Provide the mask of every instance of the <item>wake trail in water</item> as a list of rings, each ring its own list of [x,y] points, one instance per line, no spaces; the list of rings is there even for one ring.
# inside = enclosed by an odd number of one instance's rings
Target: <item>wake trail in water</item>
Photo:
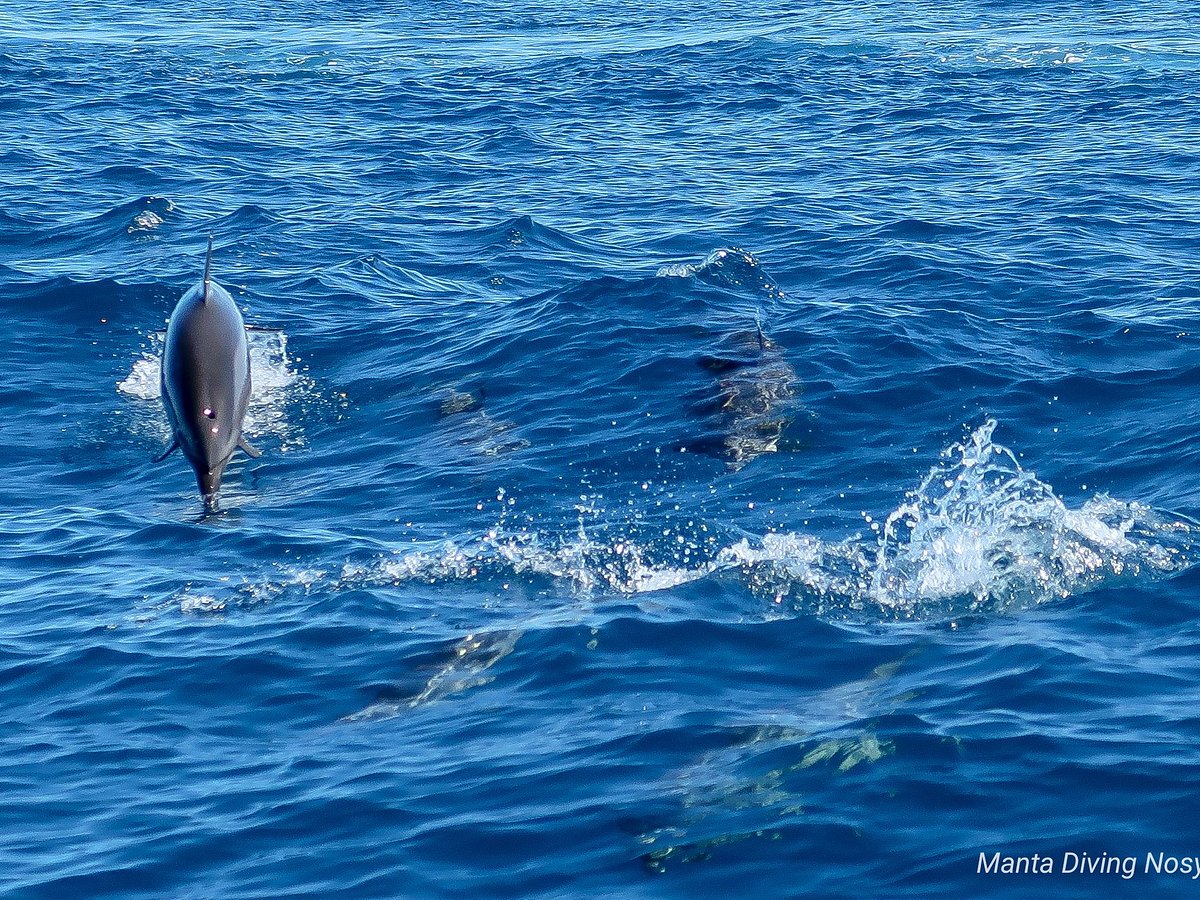
[[[572,597],[594,602],[609,597],[639,597],[709,578],[731,583],[766,605],[739,609],[736,617],[810,614],[862,620],[935,619],[972,612],[1004,613],[1078,595],[1104,586],[1175,575],[1196,562],[1196,524],[1145,505],[1100,495],[1071,508],[1047,484],[1022,467],[1012,451],[992,440],[996,422],[990,419],[963,440],[945,449],[923,480],[886,516],[868,520],[870,534],[835,540],[788,530],[729,541],[726,527],[692,518],[659,528],[642,521],[601,522],[594,506],[581,505],[575,530],[549,534],[534,523],[516,524],[504,512],[497,524],[482,535],[406,548],[372,561],[345,564],[320,580],[334,591],[481,582],[502,595],[519,584],[524,594],[562,607],[564,586]],[[525,608],[506,627],[529,627],[530,620],[556,621],[553,611]],[[285,581],[244,587],[250,596],[277,595],[290,587]],[[312,572],[297,572],[296,586],[311,591]],[[496,498],[504,511],[510,500],[501,491]]]

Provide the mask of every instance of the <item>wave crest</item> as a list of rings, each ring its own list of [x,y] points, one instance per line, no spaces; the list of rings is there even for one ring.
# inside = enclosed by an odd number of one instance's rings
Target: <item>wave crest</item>
[[[763,295],[772,300],[782,300],[785,295],[777,283],[768,275],[755,255],[743,248],[731,247],[714,249],[703,262],[698,264],[673,264],[660,267],[656,273],[657,277],[695,278],[720,286],[741,289],[756,295]]]
[[[568,582],[581,592],[610,591],[620,594],[636,594],[661,590],[699,579],[712,570],[710,563],[691,568],[657,562],[651,548],[628,539],[598,540],[581,533],[577,538],[563,541],[546,541],[535,531],[505,531],[496,528],[477,540],[463,542],[449,541],[430,548],[405,552],[367,568],[346,566],[342,580],[351,584],[397,584],[414,581],[431,584],[492,578],[499,579],[527,575]]]

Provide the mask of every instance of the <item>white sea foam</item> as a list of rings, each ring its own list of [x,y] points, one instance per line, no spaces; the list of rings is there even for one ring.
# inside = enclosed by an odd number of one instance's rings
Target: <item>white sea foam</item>
[[[755,547],[745,540],[722,554],[722,562],[738,566],[754,590],[780,603],[786,598],[857,609],[874,607],[902,615],[956,608],[1004,610],[1071,596],[1117,580],[1162,576],[1181,571],[1194,563],[1194,525],[1161,515],[1145,505],[1098,495],[1077,508],[1068,508],[1049,486],[1021,467],[1011,450],[992,442],[995,421],[989,420],[962,442],[948,448],[917,489],[886,518],[877,543],[827,542],[799,534],[766,535]]]
[[[833,540],[796,532],[771,533],[723,544],[707,524],[694,522],[650,536],[643,526],[634,538],[616,526],[594,524],[597,509],[581,506],[578,527],[565,535],[546,535],[532,526],[514,527],[503,512],[499,523],[483,535],[406,548],[365,563],[348,563],[329,572],[305,567],[265,584],[240,587],[250,600],[317,586],[334,590],[480,581],[504,591],[518,582],[545,580],[544,593],[561,601],[563,587],[585,600],[605,595],[644,596],[714,576],[741,582],[753,597],[766,601],[759,614],[769,617],[801,613],[895,618],[948,615],[969,611],[1008,611],[1074,595],[1108,584],[1175,574],[1195,564],[1195,526],[1140,504],[1098,495],[1077,507],[1068,507],[1050,486],[1022,467],[1010,450],[992,441],[995,422],[990,420],[962,441],[947,448],[920,484],[867,536]],[[508,499],[501,493],[497,500],[506,511]],[[522,627],[533,613],[526,607]]]
[[[666,589],[699,579],[712,570],[711,564],[692,568],[651,562],[646,548],[624,539],[595,540],[584,535],[563,542],[547,542],[536,532],[506,532],[494,529],[480,539],[460,542],[449,541],[424,549],[401,551],[371,567],[347,566],[343,573],[343,582],[377,584],[410,582],[435,583],[532,575],[566,582],[581,592],[609,591],[631,595]]]
[[[146,210],[137,214],[127,228],[128,233],[147,232],[156,229],[165,222],[158,214],[150,210]]]
[[[196,595],[184,594],[180,599],[180,610],[184,613],[214,613],[223,612],[226,608],[226,601],[209,595]]]
[[[148,352],[134,362],[130,373],[116,386],[119,391],[140,400],[156,400],[161,396],[160,375],[161,370],[159,357]]]
[[[1057,45],[1037,45],[1002,43],[992,43],[986,46],[972,50],[955,49],[948,51],[937,52],[939,63],[959,66],[971,62],[982,65],[1009,68],[1033,68],[1037,67],[1088,64],[1126,63],[1132,55],[1128,48],[1084,45],[1069,47]]]

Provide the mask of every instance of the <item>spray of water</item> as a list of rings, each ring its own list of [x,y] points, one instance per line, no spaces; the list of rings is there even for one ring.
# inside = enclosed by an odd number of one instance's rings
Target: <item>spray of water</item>
[[[522,596],[542,596],[562,607],[564,595],[588,602],[608,595],[641,597],[711,577],[742,586],[766,617],[803,613],[874,620],[882,618],[936,618],[968,612],[1006,612],[1082,593],[1106,585],[1173,575],[1195,564],[1195,525],[1140,504],[1098,495],[1078,507],[1068,506],[1050,487],[1020,465],[1012,451],[992,441],[996,422],[989,420],[959,443],[947,447],[919,485],[866,536],[834,540],[797,532],[774,532],[729,543],[719,538],[722,529],[686,516],[663,527],[652,526],[638,515],[623,525],[607,516],[598,497],[581,497],[573,530],[549,529],[513,512],[514,498],[498,491],[499,521],[483,535],[412,546],[369,561],[336,566],[315,576],[319,587],[335,590],[425,584],[486,583],[489,595],[522,584]],[[313,569],[304,568],[266,584],[242,586],[247,599],[313,588]],[[513,625],[528,626],[527,608]],[[744,605],[735,616],[756,615]]]
[[[247,335],[249,348],[252,391],[244,425],[245,432],[253,438],[268,436],[277,438],[284,449],[303,444],[302,436],[291,427],[286,413],[289,400],[312,387],[309,380],[295,371],[295,365],[287,350],[287,335],[281,331],[261,328],[248,328]],[[116,385],[119,393],[139,401],[159,401],[161,394],[160,375],[163,331],[150,335],[151,346],[132,365],[130,372]],[[163,439],[168,437],[165,419],[155,405],[154,428],[143,429],[157,431]]]
[[[850,541],[832,543],[797,534],[771,534],[755,545],[746,540],[724,551],[721,562],[739,567],[753,590],[777,601],[812,602],[823,608],[875,609],[901,616],[987,610],[1004,611],[1078,594],[1105,584],[1177,573],[1194,563],[1194,525],[1162,515],[1144,504],[1098,495],[1078,508],[1068,507],[1052,488],[1020,465],[1012,451],[992,441],[996,422],[990,419],[961,442],[947,448],[918,487],[884,521],[877,543]]]

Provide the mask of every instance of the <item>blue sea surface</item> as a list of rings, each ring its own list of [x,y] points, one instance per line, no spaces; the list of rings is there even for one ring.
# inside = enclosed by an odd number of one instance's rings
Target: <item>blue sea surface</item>
[[[1191,894],[1193,869],[1155,870],[1146,858],[1200,855],[1200,93],[1200,18],[1185,2],[669,2],[163,3],[0,3],[0,376],[0,894],[17,898],[1063,896]],[[216,515],[207,515],[182,457],[150,462],[171,442],[158,391],[162,329],[177,299],[200,278],[211,233],[214,276],[245,310],[255,386],[245,430],[263,457],[234,456]],[[1053,874],[981,872],[981,857],[1051,858]]]

